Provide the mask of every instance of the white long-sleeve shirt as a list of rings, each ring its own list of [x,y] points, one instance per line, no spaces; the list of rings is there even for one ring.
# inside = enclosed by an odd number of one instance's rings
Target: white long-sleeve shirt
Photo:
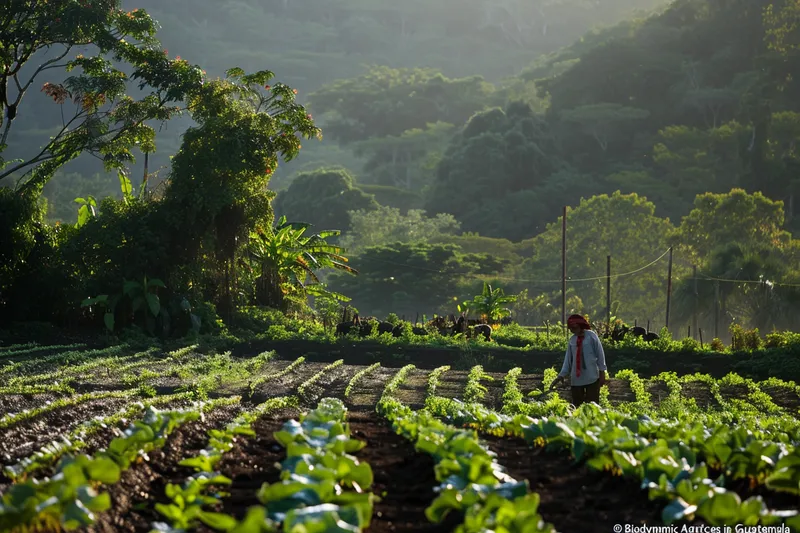
[[[573,334],[569,341],[559,378],[570,375],[572,386],[579,386],[590,385],[599,379],[600,372],[605,372],[607,369],[604,352],[601,341],[595,332],[591,330],[585,330],[581,353],[581,373],[579,377],[576,374],[576,368],[575,361],[577,350],[577,336]]]

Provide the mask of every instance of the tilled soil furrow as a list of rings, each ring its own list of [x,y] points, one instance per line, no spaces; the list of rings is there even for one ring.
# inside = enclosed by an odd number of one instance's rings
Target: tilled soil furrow
[[[595,472],[582,465],[574,465],[572,459],[562,453],[546,453],[543,448],[531,448],[523,439],[484,436],[483,440],[488,443],[490,449],[497,454],[497,462],[505,468],[510,476],[519,481],[528,480],[532,491],[540,495],[539,513],[545,521],[553,524],[557,531],[595,533],[607,533],[616,524],[630,524],[636,526],[661,523],[661,512],[665,504],[649,501],[647,491],[642,490],[638,481],[601,472]]]
[[[378,367],[377,369],[363,377],[354,387],[349,397],[344,401],[350,411],[374,411],[376,405],[380,398],[387,383],[398,369],[383,367]]]
[[[299,416],[299,410],[289,408],[270,413],[256,421],[252,427],[255,437],[239,437],[231,450],[226,453],[218,464],[217,469],[221,474],[232,480],[232,484],[222,488],[228,494],[214,510],[234,516],[238,520],[243,519],[248,509],[252,506],[260,505],[257,496],[260,489],[264,483],[274,483],[280,481],[280,468],[275,466],[286,458],[285,449],[275,440],[274,433],[280,430],[286,421]],[[214,530],[201,525],[196,531],[209,533]]]
[[[278,378],[273,378],[258,385],[253,393],[252,397],[249,397],[249,388],[244,394],[250,403],[257,404],[261,403],[270,398],[296,394],[297,387],[319,371],[324,365],[313,366],[314,364],[303,363],[287,374]]]
[[[4,394],[0,395],[0,418],[10,413],[18,413],[22,411],[44,406],[49,401],[53,401],[61,397],[69,396],[67,394],[43,393],[41,394]]]
[[[609,392],[609,401],[614,405],[626,402],[635,402],[636,400],[635,395],[630,386],[630,381],[623,379],[609,379],[605,382]],[[567,396],[568,399],[571,396]]]
[[[38,450],[44,445],[88,420],[98,416],[102,417],[111,414],[132,400],[123,398],[104,398],[54,410],[33,418],[21,421],[17,424],[2,431],[0,441],[0,459],[3,464],[12,464]]]
[[[797,414],[798,410],[800,407],[800,397],[797,392],[783,387],[767,386],[760,386],[761,390],[770,396],[775,404],[782,408],[795,414]]]
[[[112,505],[110,511],[99,515],[96,522],[92,526],[80,529],[79,533],[120,533],[149,532],[153,521],[164,521],[163,517],[155,510],[155,502],[166,502],[164,490],[168,482],[179,484],[193,473],[192,469],[178,465],[181,460],[195,456],[208,444],[208,430],[222,427],[238,415],[240,405],[222,407],[205,414],[204,419],[187,423],[178,428],[169,437],[164,447],[149,453],[149,460],[137,462],[123,473],[119,482],[105,489],[111,495]]]
[[[523,374],[518,377],[517,382],[518,387],[523,396],[527,396],[529,392],[542,387],[543,381],[543,377],[539,375],[535,375]]]
[[[307,388],[305,395],[301,400],[310,408],[315,408],[319,400],[323,397],[334,397],[342,399],[348,382],[356,372],[362,368],[358,366],[345,365],[341,365],[324,374],[318,381]]]
[[[416,451],[412,443],[394,432],[390,424],[376,414],[349,412],[348,420],[353,437],[366,442],[366,446],[356,454],[359,460],[370,465],[374,475],[373,493],[380,497],[381,501],[375,504],[371,523],[365,533],[404,532],[452,532],[461,521],[461,517],[452,512],[442,524],[431,524],[425,516],[425,510],[437,496],[433,489],[439,484],[436,480],[434,471],[435,463],[431,456]]]
[[[414,410],[421,409],[424,405],[426,396],[427,382],[428,377],[431,371],[419,369],[414,369],[407,374],[405,379],[400,385],[394,395],[400,401]],[[395,368],[395,373],[400,370]]]
[[[502,399],[505,388],[504,386],[503,375],[492,374],[493,381],[480,381],[486,387],[487,391],[482,402],[487,408],[499,411],[502,409],[503,405],[503,399]]]
[[[718,410],[720,406],[716,399],[714,398],[706,384],[701,382],[690,382],[686,383],[682,383],[681,394],[685,399],[694,399],[697,406],[702,409],[707,410]]]
[[[143,412],[136,417],[122,421],[116,426],[108,426],[89,436],[84,439],[85,445],[77,453],[83,454],[91,456],[99,450],[107,448],[109,444],[118,434],[116,428],[123,429],[128,427],[133,420],[141,418]],[[40,479],[54,475],[58,460],[57,460],[48,467],[40,469],[30,475],[36,479]],[[166,411],[183,408],[190,404],[189,400],[177,400],[165,405],[159,405],[157,408],[162,411]],[[10,486],[11,480],[0,470],[0,495]],[[32,453],[35,453],[41,449],[41,446],[34,449]],[[31,455],[31,454],[21,456],[18,460]],[[46,444],[54,440],[51,436]]]

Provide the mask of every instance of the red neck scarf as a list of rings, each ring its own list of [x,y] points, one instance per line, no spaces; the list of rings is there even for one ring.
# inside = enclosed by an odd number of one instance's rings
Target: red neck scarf
[[[591,329],[591,327],[587,320],[582,316],[578,314],[570,316],[567,321],[568,327],[579,326],[585,330]],[[585,335],[584,336],[576,335],[577,346],[576,357],[576,377],[580,377],[581,373],[581,367],[582,345]]]

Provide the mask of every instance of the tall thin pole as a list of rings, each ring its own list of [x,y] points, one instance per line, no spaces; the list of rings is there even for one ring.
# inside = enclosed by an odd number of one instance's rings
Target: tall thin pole
[[[610,328],[611,314],[611,298],[610,287],[611,265],[611,255],[607,255],[607,274],[606,278],[607,299],[606,304],[607,318],[607,322]]]
[[[695,298],[694,296],[693,317],[692,330],[694,333],[695,338],[698,330],[697,323],[697,315],[698,299],[697,276],[697,266],[693,265],[694,291]]]
[[[715,301],[714,324],[714,337],[719,339],[719,316],[720,312],[719,289],[719,281],[715,281]]]
[[[665,327],[669,329],[670,307],[671,300],[672,280],[673,249],[671,246],[669,249],[668,278],[667,297]]]
[[[149,158],[149,152],[145,152],[144,171],[141,188],[142,197],[146,190],[148,180],[149,176],[148,168]]]
[[[566,325],[566,278],[567,274],[566,259],[566,239],[567,217],[567,206],[564,206],[562,213],[562,324]]]

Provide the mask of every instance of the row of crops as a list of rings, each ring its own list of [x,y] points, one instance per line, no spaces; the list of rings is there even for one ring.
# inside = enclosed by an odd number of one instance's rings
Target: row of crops
[[[180,483],[167,483],[161,502],[153,506],[160,519],[149,524],[153,531],[188,531],[201,525],[216,531],[249,532],[286,531],[361,531],[369,528],[378,494],[373,493],[373,468],[358,457],[366,444],[350,433],[347,404],[378,371],[390,372],[371,408],[421,453],[433,458],[438,487],[431,487],[431,501],[424,515],[436,524],[457,513],[463,531],[554,531],[527,480],[512,478],[480,437],[486,435],[525,440],[528,444],[570,456],[607,475],[636,478],[650,498],[663,503],[662,521],[667,524],[698,519],[710,525],[800,525],[796,508],[770,508],[759,492],[800,496],[800,453],[796,448],[800,431],[795,412],[778,405],[765,390],[799,394],[797,384],[774,379],[756,383],[732,374],[720,381],[701,374],[682,376],[666,373],[646,380],[624,369],[613,376],[629,383],[633,400],[612,403],[605,386],[600,406],[586,405],[575,411],[560,394],[547,392],[556,375],[549,369],[536,389],[525,392],[519,384],[523,376],[519,367],[495,377],[473,366],[457,399],[440,395],[449,366],[426,373],[423,409],[415,410],[402,400],[415,366],[390,371],[377,364],[354,371],[337,397],[329,397],[331,377],[345,365],[342,359],[305,375],[283,394],[279,385],[306,366],[304,358],[281,362],[272,352],[236,361],[228,353],[206,357],[194,354],[195,345],[161,356],[155,351],[127,354],[124,349],[82,350],[80,346],[51,347],[41,355],[34,346],[0,349],[0,373],[5,381],[0,400],[58,393],[64,397],[1,416],[0,430],[10,432],[47,414],[97,401],[119,407],[111,413],[84,421],[34,453],[3,466],[3,474],[8,481],[0,503],[0,531],[53,530],[91,525],[114,506],[109,490],[132,467],[163,447],[179,428],[227,408],[236,413],[207,431],[205,448],[178,461],[187,473]],[[231,480],[220,473],[220,464],[238,441],[252,436],[258,419],[289,408],[303,414],[287,420],[273,437],[283,450],[279,482],[263,484],[253,496],[259,501],[241,517],[220,511]],[[699,407],[683,388],[700,383],[706,386],[716,405],[714,409]],[[107,378],[121,389],[81,392],[88,376]],[[176,372],[181,384],[164,394],[152,394],[152,384]],[[113,427],[125,427],[103,447],[94,447],[92,437]],[[490,386],[500,386],[500,407],[494,410],[485,406]],[[668,392],[656,402],[649,392],[656,383]],[[743,500],[735,489],[744,481],[752,495]],[[738,396],[722,394],[727,388],[739,391]],[[264,390],[277,393],[260,399]]]

